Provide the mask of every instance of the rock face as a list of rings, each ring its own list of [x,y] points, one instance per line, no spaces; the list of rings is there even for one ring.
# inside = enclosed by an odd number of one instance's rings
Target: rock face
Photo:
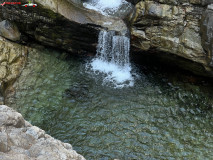
[[[175,0],[171,1],[165,0],[152,1],[144,0],[137,3],[135,7],[135,12],[131,16],[132,26],[131,30],[132,36],[132,44],[134,51],[144,52],[148,53],[151,52],[155,54],[161,53],[170,53],[166,56],[174,55],[182,58],[183,59],[187,60],[188,66],[179,66],[185,69],[192,71],[197,74],[207,76],[213,77],[213,69],[211,63],[212,55],[206,53],[205,51],[208,47],[203,48],[202,43],[202,39],[200,35],[201,31],[200,27],[200,23],[202,15],[206,8],[206,6],[202,6],[210,3],[210,1],[190,0]],[[212,21],[211,20],[208,22],[204,21],[210,25]],[[173,60],[177,62],[177,58]],[[197,65],[197,67],[192,67],[192,65],[195,66]]]
[[[0,19],[4,20],[6,19],[16,23],[22,35],[20,40],[23,42],[27,42],[35,40],[45,45],[51,46],[66,50],[71,52],[80,53],[85,53],[89,52],[95,54],[99,31],[103,28],[108,28],[112,30],[126,30],[126,25],[121,19],[104,16],[94,11],[83,8],[83,6],[79,4],[79,0],[38,0],[33,2],[38,4],[38,6],[34,8],[26,7],[19,5],[8,5],[5,7],[0,7]],[[22,4],[29,2],[25,0],[21,0]]]
[[[209,56],[210,61],[210,65],[213,66],[213,4],[210,5],[209,4],[206,10],[203,14],[201,22],[202,44],[204,49],[207,53],[208,58]]]
[[[135,5],[135,10],[131,15],[129,19],[131,28],[132,38],[132,45],[133,51],[147,53],[151,53],[157,56],[166,57],[171,57],[172,61],[181,67],[189,70],[197,74],[206,76],[213,77],[213,69],[211,33],[213,32],[211,28],[212,22],[212,0],[127,0]],[[33,2],[38,4],[38,7],[32,8],[19,5],[8,5],[5,7],[0,7],[0,19],[16,23],[21,33],[20,42],[24,43],[35,40],[44,45],[52,46],[72,52],[79,53],[91,53],[95,54],[99,31],[104,28],[109,30],[124,31],[126,30],[126,24],[119,18],[115,18],[104,16],[94,11],[83,8],[82,3],[87,0],[36,0]],[[179,60],[175,57],[180,57],[185,63],[179,63]],[[22,4],[29,2],[25,0],[22,0]],[[2,69],[2,76],[4,76],[3,71],[6,69]],[[16,38],[12,40],[17,40],[20,38]]]
[[[20,33],[16,25],[11,23],[7,20],[3,20],[5,21],[0,22],[0,35],[8,39],[13,41],[17,41],[20,40]]]
[[[71,145],[66,143],[62,143],[61,141],[55,139],[48,135],[44,131],[37,127],[32,125],[26,121],[24,119],[21,114],[16,112],[10,108],[4,105],[0,105],[0,159],[3,160],[45,160],[49,159],[54,160],[85,160],[84,158],[73,150]]]
[[[27,54],[27,47],[9,41],[4,38],[0,37],[0,104],[4,103],[3,102],[3,96],[5,88],[13,83],[20,74],[22,70],[25,65]]]

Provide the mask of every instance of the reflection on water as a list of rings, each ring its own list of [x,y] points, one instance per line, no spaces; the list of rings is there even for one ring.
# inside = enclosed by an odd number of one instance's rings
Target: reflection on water
[[[8,104],[22,113],[26,119],[39,126],[52,136],[61,140],[72,144],[74,149],[88,159],[142,159],[213,159],[213,116],[211,108],[212,104],[212,96],[202,90],[209,88],[212,86],[200,86],[173,80],[174,81],[170,81],[165,74],[162,74],[158,71],[146,70],[146,67],[138,66],[137,75],[134,86],[121,89],[115,89],[102,84],[104,76],[98,75],[85,71],[85,66],[86,60],[74,57],[66,61],[59,58],[59,54],[55,51],[48,50],[38,53],[32,51],[29,55],[29,63],[18,80],[14,85],[17,89],[16,93],[8,98]]]

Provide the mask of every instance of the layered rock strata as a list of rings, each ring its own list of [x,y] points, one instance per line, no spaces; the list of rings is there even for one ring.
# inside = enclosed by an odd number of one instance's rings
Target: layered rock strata
[[[206,51],[212,48],[208,45],[203,47],[201,42],[203,38],[210,36],[209,35],[201,37],[201,22],[202,14],[205,13],[206,15],[206,4],[213,3],[209,1],[191,0],[176,0],[172,1],[164,0],[144,0],[139,2],[135,6],[135,12],[131,14],[132,29],[131,27],[132,39],[132,44],[134,51],[142,52],[147,53],[151,52],[157,55],[159,53],[163,54],[169,53],[165,56],[170,57],[174,55],[183,59],[187,60],[188,65],[181,66],[179,63],[179,66],[183,68],[191,71],[197,74],[207,76],[213,77],[213,69],[211,65],[212,55]],[[211,27],[212,20],[207,21],[203,20]],[[173,61],[178,64],[178,59],[173,57]],[[211,28],[209,28],[207,33],[212,33],[213,35],[213,30],[210,31]],[[212,15],[208,13],[209,14],[207,17]],[[203,18],[207,20],[209,18]],[[206,38],[206,41],[210,41]]]
[[[39,42],[44,45],[52,46],[72,52],[79,53],[87,53],[89,52],[95,54],[98,36],[99,31],[104,28],[107,29],[119,31],[123,31],[126,30],[126,26],[124,22],[119,18],[108,17],[100,14],[100,13],[84,8],[83,5],[79,5],[80,1],[70,0],[51,0],[53,1],[45,0],[37,0],[33,1],[39,5],[36,7],[25,7],[21,5],[6,5],[0,8],[0,19],[5,20],[9,20],[16,23],[22,35],[21,38],[21,43],[28,42],[35,40]],[[28,3],[28,1],[22,0],[22,4]]]

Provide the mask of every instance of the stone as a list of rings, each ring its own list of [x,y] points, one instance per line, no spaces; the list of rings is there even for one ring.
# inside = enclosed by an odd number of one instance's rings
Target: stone
[[[200,0],[202,1],[202,5],[208,5],[213,3],[212,0]]]
[[[125,0],[133,4],[137,4],[140,0]]]
[[[213,67],[213,10],[209,9],[208,9],[203,13],[201,21],[201,29],[202,45],[205,50],[206,50],[209,64]]]
[[[43,130],[35,126],[33,126],[28,122],[24,120],[21,114],[8,107],[4,105],[0,105],[0,159],[3,160],[49,160],[47,159],[56,160],[85,160],[85,158],[77,153],[77,152],[73,150],[71,144],[63,143],[46,134]]]
[[[7,74],[7,70],[6,66],[0,66],[0,79],[4,79],[5,78]]]
[[[213,39],[212,41],[211,35],[213,35],[213,30],[211,30],[213,25],[213,10],[211,10],[211,5],[208,6],[206,11],[202,4],[205,1],[195,0],[191,0],[187,1],[181,0],[162,0],[156,1],[150,0],[148,1],[142,1],[138,2],[135,6],[135,13],[130,14],[131,28],[131,39],[133,52],[137,52],[137,54],[140,50],[142,55],[146,50],[146,53],[152,53],[154,52],[163,54],[164,52],[168,56],[176,56],[180,57],[185,60],[188,64],[187,66],[179,65],[182,69],[189,70],[196,74],[209,77],[213,77],[213,62],[212,53],[213,49],[212,45]],[[178,65],[178,61],[174,63]],[[206,0],[205,4],[208,2]]]
[[[1,22],[0,23],[0,35],[10,40],[15,41],[19,41],[20,39],[20,35],[21,35],[19,31],[17,26],[13,23],[9,22],[11,21],[5,20]]]
[[[4,152],[5,153],[10,151],[10,148],[8,142],[8,137],[6,132],[2,131],[0,131],[0,152]]]
[[[27,43],[27,39],[35,40],[41,44],[58,48],[74,53],[89,54],[96,54],[96,47],[98,39],[98,34],[103,28],[111,30],[122,31],[123,33],[126,31],[127,27],[122,18],[105,16],[95,11],[84,8],[83,5],[79,5],[77,0],[39,0],[35,2],[39,5],[37,6],[35,11],[24,7],[17,7],[17,5],[9,5],[6,7],[0,7],[0,13],[0,18],[15,22],[19,29],[22,35],[20,42]],[[23,0],[22,3],[28,3],[28,0]]]
[[[0,105],[1,106],[0,109],[0,127],[7,126],[12,126],[20,128],[21,127],[25,126],[25,122],[21,114],[16,112],[15,111],[11,109],[6,106],[2,105]]]
[[[12,84],[20,74],[22,70],[25,65],[27,58],[28,48],[22,45],[9,41],[2,37],[0,37],[0,104],[2,104],[4,103],[4,99],[3,95],[5,95],[6,90],[10,90],[10,88],[12,85]]]
[[[23,154],[10,154],[10,155],[5,153],[1,153],[0,155],[0,159],[3,160],[36,160],[32,158],[30,158],[27,156]]]

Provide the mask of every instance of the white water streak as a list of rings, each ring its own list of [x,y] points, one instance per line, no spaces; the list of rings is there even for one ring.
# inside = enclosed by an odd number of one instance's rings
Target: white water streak
[[[108,15],[109,13],[112,14],[121,8],[120,7],[120,6],[128,4],[129,3],[124,0],[90,0],[90,2],[88,3],[83,3],[84,7],[85,7],[89,9],[95,10],[103,14],[104,15]]]
[[[134,85],[133,78],[131,74],[131,68],[129,60],[129,56],[130,42],[129,38],[124,36],[116,36],[114,31],[102,31],[99,33],[99,37],[97,51],[97,55],[95,59],[93,59],[91,64],[93,72],[101,72],[106,74],[106,76],[104,79],[104,83],[106,84],[109,82],[113,83],[115,87],[120,88],[121,88],[125,86],[132,86]]]

